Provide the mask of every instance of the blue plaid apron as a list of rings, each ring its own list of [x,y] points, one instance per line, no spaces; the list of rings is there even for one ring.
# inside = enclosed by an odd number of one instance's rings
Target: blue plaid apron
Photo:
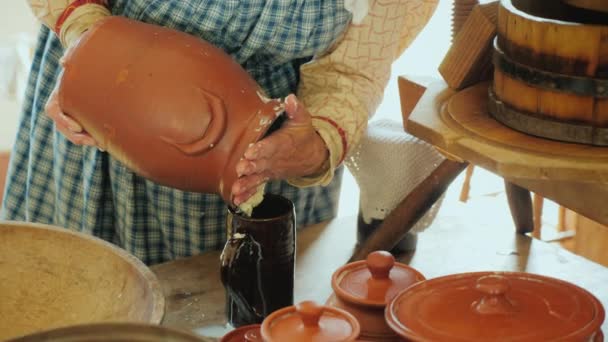
[[[148,264],[153,264],[221,248],[225,241],[225,205],[219,196],[179,191],[153,183],[134,174],[108,155],[93,148],[73,145],[55,130],[53,122],[44,114],[44,106],[60,71],[58,63],[63,51],[57,38],[42,27],[29,80],[25,103],[11,160],[7,185],[0,215],[2,219],[47,223],[95,235],[122,247]],[[315,54],[327,49],[340,35],[350,20],[350,14],[344,9],[343,0],[116,0],[111,3],[113,14],[173,28],[198,36],[222,48],[243,66],[272,97],[284,97],[297,88],[299,66]],[[327,187],[295,188],[283,182],[273,182],[267,186],[267,192],[281,194],[295,202],[297,221],[300,227],[331,218],[336,214],[341,175],[339,170],[333,183]]]

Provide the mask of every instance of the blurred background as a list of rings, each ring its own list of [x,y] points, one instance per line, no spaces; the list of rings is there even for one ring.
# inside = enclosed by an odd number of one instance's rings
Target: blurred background
[[[26,79],[31,61],[32,51],[38,29],[38,25],[24,0],[4,0],[11,5],[4,5],[0,15],[0,53],[0,150],[10,149],[15,135],[17,122],[23,97]]]

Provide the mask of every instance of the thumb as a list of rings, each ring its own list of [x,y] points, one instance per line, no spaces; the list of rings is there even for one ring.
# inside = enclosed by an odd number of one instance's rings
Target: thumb
[[[285,99],[285,110],[289,119],[292,124],[304,124],[310,122],[310,115],[301,102],[300,102],[295,95],[291,94]]]

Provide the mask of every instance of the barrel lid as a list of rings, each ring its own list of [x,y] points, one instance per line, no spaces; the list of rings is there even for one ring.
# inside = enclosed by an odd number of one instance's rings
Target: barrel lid
[[[604,319],[604,310],[601,304],[592,294],[577,286],[561,280],[533,274],[516,272],[475,272],[441,277],[421,282],[398,294],[388,307],[385,313],[387,322],[394,331],[403,337],[414,340],[453,341],[474,341],[507,340],[511,341],[586,340],[600,332],[600,327]]]
[[[265,319],[262,325],[262,335],[265,342],[287,341],[294,342],[306,342],[311,341],[324,342],[355,341],[360,332],[360,326],[356,319],[350,314],[343,310],[332,307],[319,305],[312,301],[305,301],[293,306],[287,307],[274,312]]]
[[[424,276],[420,272],[409,266],[401,263],[397,263],[391,253],[384,251],[376,251],[369,254],[366,260],[350,263],[339,268],[332,276],[332,286],[337,296],[343,300],[356,304],[380,307],[386,306],[394,297],[398,293],[402,290],[418,282],[425,280]]]

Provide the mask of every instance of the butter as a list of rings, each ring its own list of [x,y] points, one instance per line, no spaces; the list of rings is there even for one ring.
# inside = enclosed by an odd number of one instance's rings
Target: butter
[[[263,201],[264,197],[264,192],[266,183],[263,183],[258,186],[257,192],[246,201],[240,204],[238,207],[241,212],[248,217],[250,217],[255,207],[256,207]]]

